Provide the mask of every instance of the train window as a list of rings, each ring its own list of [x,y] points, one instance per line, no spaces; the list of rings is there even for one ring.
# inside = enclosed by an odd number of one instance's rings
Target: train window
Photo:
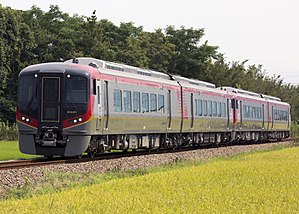
[[[250,106],[248,106],[248,118],[252,118],[252,107]]]
[[[198,101],[199,100],[195,99],[195,115],[198,116]]]
[[[224,117],[226,117],[226,105],[223,101],[222,106],[222,110],[221,108],[222,112],[221,115]]]
[[[213,109],[212,107],[213,111],[213,116],[216,117],[217,115],[217,103],[215,100],[213,103]]]
[[[282,115],[282,111],[279,111],[279,120],[283,120]]]
[[[277,120],[277,110],[274,110],[274,120]]]
[[[149,94],[147,93],[142,93],[142,113],[147,112],[149,112]]]
[[[92,81],[93,85],[93,94],[96,95],[96,88],[97,90],[96,83],[96,79],[93,79],[93,83]]]
[[[249,118],[247,116],[247,107],[248,109],[247,105],[243,105],[243,113],[245,118]]]
[[[212,101],[208,101],[208,116],[212,116]]]
[[[132,111],[131,96],[131,92],[129,91],[124,91],[123,96],[124,108],[124,112],[130,112]]]
[[[256,118],[259,119],[260,119],[260,114],[259,107],[256,107]]]
[[[198,115],[201,116],[203,115],[203,109],[202,104],[202,100],[198,100]],[[207,103],[206,104],[206,100],[204,103],[205,107]],[[204,114],[206,117],[206,113]],[[206,112],[206,110],[204,111]]]
[[[256,107],[252,107],[252,118],[256,118]]]
[[[158,112],[160,113],[164,113],[164,95],[158,95]]]
[[[87,80],[85,77],[72,75],[71,77],[66,79],[66,102],[69,103],[82,103],[87,102]]]
[[[133,112],[141,113],[140,112],[140,93],[138,92],[133,92]]]
[[[150,94],[150,111],[152,112],[156,112],[157,110],[157,98],[156,94]]]
[[[221,117],[222,111],[221,102],[216,103],[218,104],[217,109],[218,117]]]
[[[207,102],[205,99],[203,102],[203,116],[207,116]]]
[[[33,103],[31,102],[37,101],[37,78],[33,78],[35,77],[32,75],[24,76],[20,77],[20,81],[19,86],[20,86],[19,90],[19,94],[18,101],[21,102],[28,102]]]
[[[114,90],[114,95],[113,93],[114,103],[114,111],[117,112],[121,112],[122,110],[122,94],[121,90],[115,89]]]

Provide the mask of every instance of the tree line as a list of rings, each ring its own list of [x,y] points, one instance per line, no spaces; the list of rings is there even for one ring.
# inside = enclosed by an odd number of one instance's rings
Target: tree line
[[[214,83],[218,86],[230,86],[279,97],[291,104],[292,108],[291,112],[293,120],[297,121],[299,113],[299,88],[290,84],[284,84],[280,75],[268,76],[261,65],[247,65],[247,60],[228,62],[224,54],[219,52],[218,47],[211,45],[206,41],[202,41],[205,29],[198,29],[182,27],[178,29],[172,26],[168,26],[164,29],[158,29],[153,32],[145,32],[142,26],[135,26],[132,22],[122,23],[118,26],[105,19],[98,20],[94,11],[90,17],[75,15],[71,16],[61,11],[57,5],[51,5],[46,12],[35,6],[26,11],[17,10],[6,7],[0,5],[0,121],[15,122],[15,118],[17,91],[17,78],[20,71],[28,65],[46,62],[61,61],[81,56],[98,58],[104,60],[123,63],[139,67],[170,73]]]

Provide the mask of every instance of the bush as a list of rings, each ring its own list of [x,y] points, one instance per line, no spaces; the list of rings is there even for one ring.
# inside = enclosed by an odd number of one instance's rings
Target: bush
[[[0,140],[17,140],[18,138],[18,134],[17,125],[15,124],[9,125],[9,123],[7,122],[1,122],[0,120]]]
[[[299,124],[295,121],[293,121],[291,125],[291,137],[298,137],[299,135]]]

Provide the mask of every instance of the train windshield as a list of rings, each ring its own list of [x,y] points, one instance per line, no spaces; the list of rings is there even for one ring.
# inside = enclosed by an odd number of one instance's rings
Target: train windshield
[[[88,89],[87,78],[86,78],[82,76],[72,75],[68,75],[66,79],[66,103],[87,103],[88,93]]]
[[[28,76],[24,76],[20,77],[19,88],[19,92],[18,101],[24,103],[32,103],[35,101],[37,101],[37,78],[32,75],[26,75]]]

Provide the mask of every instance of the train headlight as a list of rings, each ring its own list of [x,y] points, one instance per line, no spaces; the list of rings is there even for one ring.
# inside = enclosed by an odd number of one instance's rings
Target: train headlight
[[[29,122],[30,121],[27,117],[26,120],[26,122]]]
[[[24,121],[26,118],[24,117],[20,118]]]
[[[68,121],[69,124],[73,124],[82,122],[83,120],[83,118],[79,117],[81,118],[72,119]]]

